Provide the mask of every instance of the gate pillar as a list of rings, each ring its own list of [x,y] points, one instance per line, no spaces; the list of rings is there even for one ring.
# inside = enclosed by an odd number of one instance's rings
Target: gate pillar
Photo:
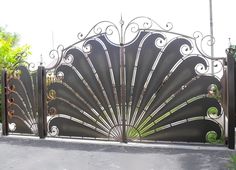
[[[45,68],[39,65],[37,73],[38,80],[37,85],[38,83],[38,89],[37,87],[38,93],[38,134],[40,138],[45,138],[47,134],[47,130],[46,109],[46,97],[45,90],[46,84],[46,75]]]
[[[7,112],[7,103],[6,90],[7,74],[6,70],[3,70],[2,73],[2,90],[1,88],[2,92],[2,108],[1,112],[2,116],[2,135],[8,135],[8,127]]]
[[[228,64],[227,71],[227,101],[228,127],[228,146],[230,149],[234,149],[235,147],[235,61],[233,55],[234,57],[234,49],[230,48],[228,49],[227,60],[227,66]]]

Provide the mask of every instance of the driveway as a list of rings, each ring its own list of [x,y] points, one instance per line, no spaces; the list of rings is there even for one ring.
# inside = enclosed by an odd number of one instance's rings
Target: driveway
[[[227,169],[227,165],[231,154],[236,154],[236,152],[223,147],[216,147],[184,145],[164,144],[153,145],[135,144],[132,143],[126,144],[97,141],[67,140],[47,138],[48,139],[41,139],[30,137],[16,137],[11,136],[7,137],[0,137],[0,169],[3,170],[222,170]]]

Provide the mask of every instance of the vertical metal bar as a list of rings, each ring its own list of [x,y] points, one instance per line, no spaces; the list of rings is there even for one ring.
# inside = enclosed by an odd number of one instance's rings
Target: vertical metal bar
[[[7,73],[5,69],[2,72],[2,90],[1,88],[2,92],[2,108],[1,112],[2,116],[2,135],[8,135],[8,121],[7,112],[8,114],[7,107],[7,94],[6,89],[7,91],[6,87],[7,89]]]
[[[227,104],[228,103],[227,100],[227,76],[228,78],[227,73],[227,59],[226,57],[223,61],[223,74],[221,79],[222,91],[222,96],[221,100],[224,113],[223,120],[223,125],[224,133],[225,135],[228,130],[227,129],[228,124],[227,126],[226,122],[227,124],[226,119],[226,114],[228,113]],[[227,142],[226,139],[225,142]]]
[[[213,38],[214,40],[213,27],[213,15],[212,4],[212,0],[209,0],[210,12],[210,29],[211,43],[211,57],[214,58],[214,41]],[[214,60],[211,60],[211,67],[212,65],[211,71],[213,75],[214,73]]]
[[[37,82],[38,100],[38,133],[40,138],[45,138],[47,134],[47,129],[46,112],[46,96],[45,92],[46,84],[46,72],[44,67],[43,66],[39,66],[38,68],[37,75]]]
[[[121,44],[120,51],[120,66],[122,67],[120,67],[121,89],[121,105],[122,109],[121,107],[122,121],[122,142],[127,143],[126,128],[126,122],[125,109],[126,93],[126,88],[125,73],[126,75],[125,70],[125,51],[124,46],[121,42],[120,46]]]
[[[232,49],[229,49],[229,51],[227,57],[228,70],[227,71],[227,99],[228,123],[228,148],[233,149],[235,148],[235,61],[233,57],[234,53]]]
[[[120,23],[121,27],[120,40],[120,72],[121,90],[121,106],[122,124],[122,142],[127,143],[126,125],[126,118],[125,114],[126,114],[125,110],[126,106],[125,107],[126,99],[126,77],[125,60],[125,54],[124,41],[123,28],[124,22],[121,15]]]

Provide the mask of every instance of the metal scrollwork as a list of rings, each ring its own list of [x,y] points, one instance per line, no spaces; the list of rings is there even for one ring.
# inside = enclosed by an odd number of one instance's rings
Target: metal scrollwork
[[[94,26],[92,28],[86,35],[83,35],[80,31],[77,36],[80,41],[83,40],[87,40],[85,39],[89,37],[90,36],[95,36],[93,35],[103,34],[112,35],[114,31],[113,30],[117,31],[118,35],[120,34],[118,27],[112,22],[108,21],[102,21],[98,23]]]
[[[73,63],[74,59],[73,55],[70,54],[64,57],[64,62],[69,65]]]
[[[163,27],[155,21],[149,17],[141,16],[133,19],[128,23],[124,30],[124,42],[127,43],[125,38],[126,38],[127,35],[128,37],[129,29],[131,33],[137,33],[142,30],[151,30],[149,29],[158,30],[164,32],[168,32],[172,30],[173,26],[174,25],[170,22],[166,23],[165,27]]]
[[[49,108],[48,114],[51,115],[56,115],[57,113],[57,111],[55,107],[50,107],[52,108]],[[53,99],[55,99],[54,97]]]
[[[207,132],[206,136],[206,140],[210,143],[215,143],[217,140],[217,133],[214,131],[210,131],[208,132]]]
[[[57,126],[52,126],[50,130],[50,136],[55,137],[59,135],[59,130]]]
[[[36,108],[36,98],[35,100],[36,92],[36,84],[35,86],[36,79],[36,75],[35,71],[31,71],[29,67],[31,67],[29,63],[24,62],[22,65],[18,65],[15,69],[10,72],[9,77],[7,81],[7,86],[8,86],[7,90],[8,112],[8,116],[9,128],[12,133],[25,133],[33,135],[37,135],[38,133],[38,114]]]
[[[151,29],[151,28],[164,31],[168,31],[172,30],[173,26],[174,25],[170,22],[166,23],[165,27],[163,27],[155,21],[152,19],[148,17],[142,16],[138,17],[137,17],[131,20],[127,25],[125,29],[125,34],[126,32],[126,30],[129,29],[130,26],[132,31],[133,28],[133,31],[131,32],[135,32],[142,29],[144,30]]]
[[[50,70],[57,67],[60,63],[62,61],[64,48],[63,45],[59,45],[56,50],[54,49],[50,51],[49,55],[50,59],[54,60],[53,61],[48,67],[45,68],[48,70]]]
[[[27,67],[29,71],[34,72],[38,69],[37,68],[35,64],[36,63],[27,63],[28,67]]]
[[[218,119],[221,115],[221,114],[216,107],[210,107],[207,111],[208,116],[213,119]]]
[[[204,47],[208,47],[207,46],[209,47],[215,44],[215,38],[210,36],[211,35],[205,35],[205,36],[199,31],[197,31],[193,33],[193,37],[194,39],[195,45],[199,53],[206,58],[213,60],[223,59],[221,58],[214,58],[210,56],[210,55],[205,52]]]
[[[204,47],[213,45],[210,36],[204,36],[199,32],[194,32],[193,37],[180,34],[172,31],[173,24],[168,22],[164,28],[149,17],[137,17],[126,24],[121,17],[120,27],[109,21],[102,21],[97,24],[86,34],[78,34],[79,41],[65,48],[59,48],[50,53],[51,57],[57,59],[49,74],[57,80],[48,85],[48,127],[50,136],[70,136],[107,139],[121,141],[124,133],[128,140],[151,141],[162,140],[208,142],[221,139],[223,132],[221,126],[222,107],[219,102],[221,88],[219,78],[210,72],[211,68],[215,68],[215,74],[221,73],[223,69],[223,58],[213,58],[204,51]],[[191,134],[191,131],[198,132],[193,136],[183,135],[183,131],[187,134]],[[115,36],[120,42],[112,41],[111,36]]]
[[[195,66],[195,70],[198,75],[206,75],[209,71],[209,64],[207,60],[207,66],[203,65],[205,64],[199,63]]]
[[[191,54],[193,51],[193,46],[190,46],[186,44],[185,44],[181,46],[180,51],[183,56],[187,56]]]
[[[160,48],[164,47],[167,43],[166,36],[164,39],[160,37],[158,37],[155,42],[155,45],[159,48]]]
[[[8,125],[10,131],[14,132],[16,129],[16,124],[14,123],[9,123],[9,127]]]

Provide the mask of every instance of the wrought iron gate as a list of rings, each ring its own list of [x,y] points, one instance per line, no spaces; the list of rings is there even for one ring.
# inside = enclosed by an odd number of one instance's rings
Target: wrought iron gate
[[[16,73],[20,71],[21,75],[10,77],[6,81],[7,92],[5,101],[9,102],[5,109],[8,113],[8,120],[10,131],[37,134],[42,137],[46,136],[46,128],[49,136],[60,137],[74,137],[94,139],[112,140],[125,142],[132,141],[171,141],[213,143],[225,143],[230,135],[228,125],[231,121],[222,109],[225,103],[228,112],[228,102],[222,101],[226,87],[222,88],[220,80],[224,71],[225,58],[212,58],[204,52],[203,45],[211,37],[203,35],[196,31],[192,37],[173,32],[171,22],[163,28],[151,19],[144,17],[139,17],[132,20],[125,27],[122,18],[120,22],[120,28],[111,22],[105,21],[99,23],[92,28],[86,36],[78,35],[79,41],[66,48],[59,46],[57,50],[53,50],[50,55],[56,61],[54,66],[45,70],[42,66],[38,71],[37,88],[36,92],[34,92],[35,87],[26,68],[21,66]],[[14,119],[17,115],[21,121]],[[26,85],[22,91],[22,84]],[[34,97],[37,92],[39,97]],[[210,72],[213,67],[214,73]],[[23,78],[25,74],[28,79]]]

